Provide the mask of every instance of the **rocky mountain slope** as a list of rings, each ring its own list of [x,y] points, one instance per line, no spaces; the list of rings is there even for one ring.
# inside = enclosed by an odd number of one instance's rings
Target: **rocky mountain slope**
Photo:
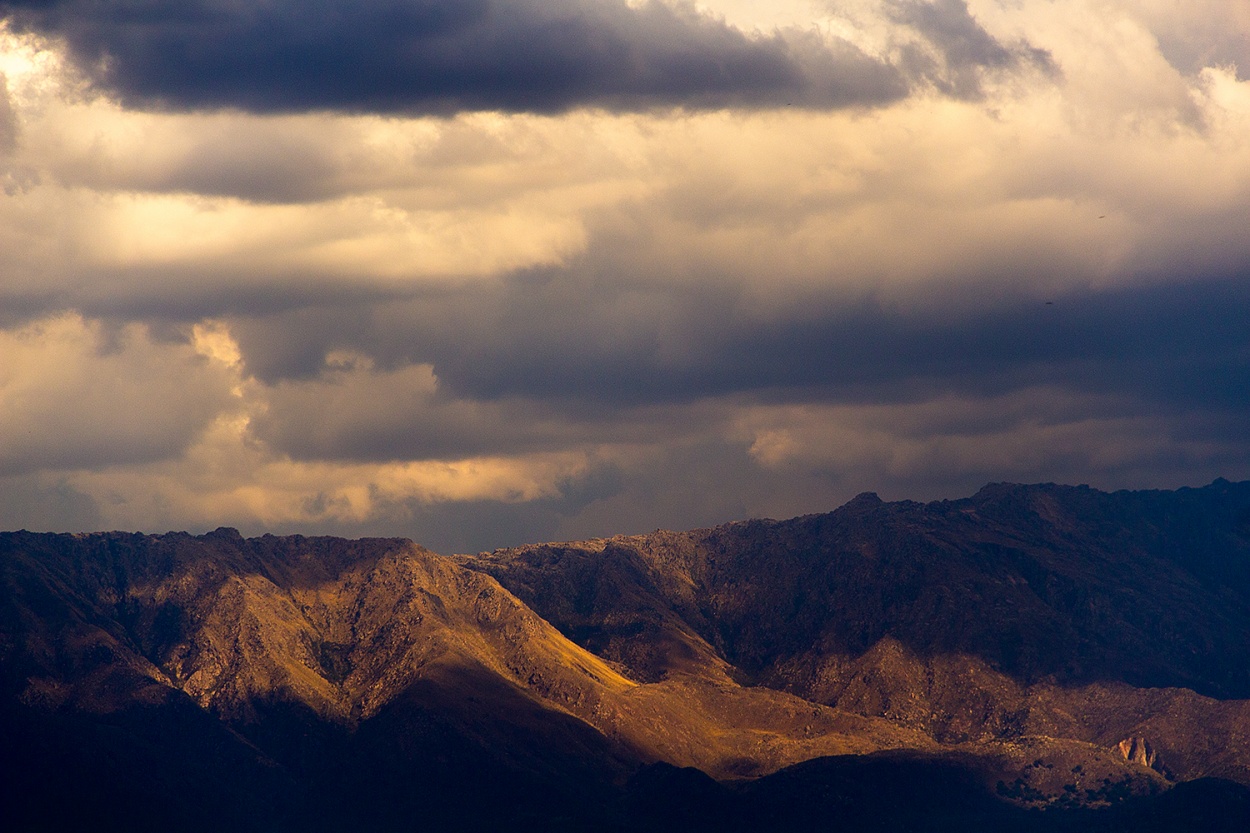
[[[1219,481],[1204,489],[1107,494],[1084,488],[994,485],[962,501],[887,504],[865,495],[829,515],[443,557],[404,540],[177,534],[0,534],[0,747],[13,777],[0,789],[18,829],[163,829],[173,816],[192,829],[427,829],[740,829],[765,817],[775,829],[798,829],[829,808],[887,829],[1096,829],[1202,805],[1245,820],[1250,781],[1250,485]],[[880,799],[901,790],[911,797],[900,804]]]
[[[725,675],[922,731],[942,744],[1015,742],[1030,738],[1066,738],[1105,747],[1150,743],[1153,767],[1180,779],[1216,775],[1250,783],[1250,504],[1250,485],[1219,481],[1203,489],[1107,494],[1084,487],[991,485],[967,500],[888,504],[865,494],[832,513],[783,521],[750,521],[704,530],[502,550],[463,561],[490,573],[571,638],[644,679],[661,679],[673,674]]]

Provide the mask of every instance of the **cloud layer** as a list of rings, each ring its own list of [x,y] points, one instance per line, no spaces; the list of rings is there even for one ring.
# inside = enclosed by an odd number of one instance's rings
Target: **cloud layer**
[[[829,40],[798,30],[748,34],[688,5],[649,1],[632,6],[620,0],[380,0],[366,2],[270,0],[247,4],[210,0],[150,0],[144,3],[42,0],[0,4],[22,28],[65,37],[82,72],[129,103],[158,108],[193,109],[239,108],[255,112],[339,111],[418,114],[481,110],[554,113],[585,105],[630,110],[677,106],[708,108],[791,103],[815,107],[881,104],[904,96],[907,84],[896,69],[843,40]]]
[[[992,480],[1056,480],[1108,487],[1159,487],[1250,476],[1250,276],[1249,19],[1231,4],[1101,1],[879,0],[832,4],[525,2],[301,4],[152,3],[6,3],[0,107],[0,527],[261,530],[409,535],[443,551],[820,511],[868,488],[897,499],[954,496]]]

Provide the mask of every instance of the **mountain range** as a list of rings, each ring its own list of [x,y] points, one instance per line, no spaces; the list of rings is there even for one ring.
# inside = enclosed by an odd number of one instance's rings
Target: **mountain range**
[[[1082,486],[992,484],[965,500],[887,503],[868,493],[827,514],[443,556],[403,539],[247,537],[224,527],[206,535],[0,533],[0,745],[7,773],[0,794],[13,830],[498,830],[971,830],[1244,830],[1250,827],[1250,484],[1218,480],[1204,488],[1108,493]]]

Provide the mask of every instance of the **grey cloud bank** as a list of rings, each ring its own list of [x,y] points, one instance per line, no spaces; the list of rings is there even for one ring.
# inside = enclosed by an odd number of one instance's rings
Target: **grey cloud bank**
[[[1244,434],[1250,406],[1250,329],[1250,290],[1243,275],[1177,284],[1065,292],[1046,302],[1027,295],[975,312],[944,308],[904,313],[868,300],[846,305],[827,298],[817,308],[811,298],[765,320],[736,305],[734,292],[707,286],[653,305],[639,305],[629,286],[586,285],[567,275],[541,294],[524,278],[491,291],[479,288],[351,309],[339,307],[232,322],[249,371],[279,387],[284,379],[304,379],[301,393],[292,388],[259,423],[279,448],[310,457],[341,455],[380,459],[467,454],[501,443],[557,445],[572,438],[611,440],[646,418],[646,408],[674,408],[727,397],[748,397],[755,401],[860,405],[927,401],[944,395],[990,397],[1041,386],[1117,397],[1126,411],[1224,414],[1228,442]],[[315,414],[318,378],[328,394],[349,383],[323,359],[337,349],[368,355],[375,370],[357,377],[358,389]],[[402,370],[420,362],[429,364],[440,386],[423,407],[392,407],[392,396],[412,395]],[[668,418],[669,431],[690,418],[675,411]],[[277,404],[289,396],[290,410]]]
[[[809,33],[791,31],[752,36],[686,6],[652,2],[632,7],[619,0],[382,0],[366,3],[276,0],[246,4],[204,0],[131,2],[40,1],[0,3],[18,26],[66,38],[83,72],[130,104],[158,108],[191,109],[238,108],[257,112],[328,111],[446,114],[467,110],[554,113],[581,106],[634,110],[658,107],[800,106],[831,107],[883,104],[906,95],[908,86],[898,70],[843,41],[830,44]]]

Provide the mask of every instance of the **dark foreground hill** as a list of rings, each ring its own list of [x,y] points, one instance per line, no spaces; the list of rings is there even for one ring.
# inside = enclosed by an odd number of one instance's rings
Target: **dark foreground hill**
[[[1219,481],[1202,489],[1107,494],[1085,488],[994,485],[963,501],[888,504],[866,495],[832,513],[786,521],[748,521],[705,530],[536,546],[447,559],[399,539],[243,538],[229,529],[202,536],[0,534],[0,750],[7,773],[0,796],[12,829],[466,830],[512,828],[542,830],[1245,830],[1250,811],[1250,485]]]

